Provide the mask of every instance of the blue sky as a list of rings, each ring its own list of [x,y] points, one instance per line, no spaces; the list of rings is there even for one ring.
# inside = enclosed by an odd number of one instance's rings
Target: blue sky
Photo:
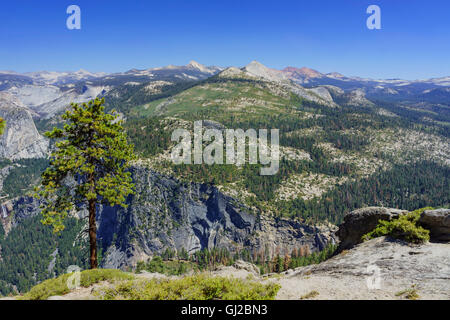
[[[62,71],[84,69],[92,71],[118,72],[136,68],[141,69],[171,64],[183,65],[192,60],[208,65],[231,66],[243,66],[255,59],[270,67],[282,69],[286,66],[307,66],[323,72],[338,72],[348,75],[376,78],[396,78],[413,79],[446,76],[450,76],[450,0],[376,0],[284,1],[222,0],[146,1],[128,0],[119,1],[107,0],[57,0],[53,1],[15,0],[0,3],[0,70],[12,70],[20,72],[43,70]],[[74,3],[81,8],[81,30],[67,30],[66,25],[66,8]],[[369,30],[366,26],[366,9],[371,3],[381,7],[381,30]]]

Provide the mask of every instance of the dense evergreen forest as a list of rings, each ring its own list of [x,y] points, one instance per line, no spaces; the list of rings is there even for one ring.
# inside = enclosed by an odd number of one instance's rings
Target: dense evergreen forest
[[[326,220],[337,224],[341,222],[345,213],[366,206],[381,206],[412,210],[427,206],[447,206],[450,202],[450,167],[438,165],[432,162],[423,161],[415,163],[402,165],[396,165],[390,170],[380,170],[368,177],[356,181],[348,182],[322,195],[318,201],[305,201],[300,199],[278,202],[279,214],[301,218],[305,220],[314,222]]]
[[[47,159],[23,159],[15,162],[13,167],[3,182],[3,193],[7,195],[10,198],[12,198],[23,195],[28,191],[32,190],[33,186],[37,184],[40,178],[41,173],[43,172],[49,163]]]
[[[66,273],[68,265],[77,265],[83,268],[87,268],[87,241],[79,238],[79,234],[82,228],[82,224],[80,220],[73,218],[68,218],[66,229],[59,235],[54,234],[50,227],[42,225],[40,221],[40,216],[34,217],[25,219],[10,231],[6,237],[4,237],[4,230],[0,227],[0,245],[1,249],[0,254],[1,258],[0,269],[0,294],[5,295],[16,292],[24,292],[30,289],[34,285],[50,277],[57,276]]]
[[[255,264],[259,269],[260,274],[279,273],[287,270],[312,264],[317,264],[330,258],[338,246],[330,244],[320,252],[311,252],[308,246],[302,246],[298,248],[294,248],[290,253],[281,254],[278,252],[274,254],[270,254],[268,249],[257,251],[252,251],[248,249],[244,249],[234,253],[230,253],[227,249],[223,248],[204,249],[189,255],[183,247],[178,253],[174,250],[166,249],[161,256],[156,256],[146,261],[142,261],[138,262],[135,272],[139,272],[143,270],[150,272],[156,272],[169,275],[181,275],[191,271],[198,271],[213,270],[220,266],[232,266],[237,260],[241,260]]]

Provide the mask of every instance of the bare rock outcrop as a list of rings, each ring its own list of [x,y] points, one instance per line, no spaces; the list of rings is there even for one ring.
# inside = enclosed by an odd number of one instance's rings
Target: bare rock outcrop
[[[421,215],[419,220],[419,224],[430,231],[430,237],[432,241],[441,241],[446,242],[450,241],[450,209],[445,209],[441,209],[431,210],[425,210]]]
[[[233,265],[229,266],[221,266],[217,267],[214,271],[209,272],[210,276],[229,277],[238,278],[242,279],[246,279],[250,277],[255,278],[259,278],[260,272],[257,266],[251,263],[241,260],[237,260]]]
[[[339,238],[340,242],[338,249],[339,251],[353,247],[353,246],[362,242],[361,237],[375,228],[380,220],[390,220],[399,216],[399,215],[407,213],[407,211],[398,209],[379,207],[367,207],[352,211],[346,215],[336,234]]]
[[[6,120],[6,126],[4,134],[0,138],[0,157],[14,160],[28,158],[39,158],[46,157],[49,145],[49,141],[41,135],[39,133],[33,120],[31,111],[27,108],[21,105],[17,104],[15,100],[5,93],[0,94],[0,117]]]
[[[281,299],[298,299],[312,291],[316,291],[317,295],[313,299],[390,299],[407,299],[402,293],[406,290],[415,290],[418,299],[450,299],[450,293],[450,243],[427,243],[420,245],[410,245],[402,241],[381,237],[357,245],[353,248],[319,264],[298,268],[285,273],[281,278],[275,280],[282,286],[276,298]]]

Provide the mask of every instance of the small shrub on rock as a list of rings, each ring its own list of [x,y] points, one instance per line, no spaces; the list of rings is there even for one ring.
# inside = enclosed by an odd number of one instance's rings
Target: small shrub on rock
[[[433,209],[429,207],[425,207],[408,213],[390,221],[380,220],[376,228],[362,237],[364,241],[383,236],[387,236],[392,238],[406,241],[410,243],[420,244],[429,241],[430,237],[429,235],[430,231],[418,225],[418,221],[423,211]]]

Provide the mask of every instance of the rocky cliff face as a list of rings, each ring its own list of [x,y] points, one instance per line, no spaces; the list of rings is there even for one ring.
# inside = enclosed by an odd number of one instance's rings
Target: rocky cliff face
[[[26,158],[36,158],[45,157],[48,149],[49,141],[39,134],[32,118],[31,111],[27,108],[16,103],[12,97],[4,93],[0,95],[0,117],[6,120],[6,126],[4,134],[0,138],[0,158],[6,158],[10,160],[14,160]]]
[[[103,267],[112,268],[122,268],[134,265],[137,261],[145,259],[154,254],[160,254],[167,248],[178,250],[184,249],[191,253],[201,249],[226,248],[233,253],[244,248],[257,252],[263,250],[269,255],[290,253],[293,249],[305,245],[313,251],[321,250],[330,242],[334,242],[334,235],[329,227],[308,226],[292,220],[284,219],[276,220],[270,217],[258,215],[249,208],[230,197],[220,192],[213,186],[195,183],[182,183],[174,178],[168,177],[144,167],[134,167],[133,172],[137,192],[127,200],[128,205],[126,209],[119,207],[100,207],[98,214],[98,240],[104,251]],[[12,227],[22,220],[39,212],[37,201],[30,198],[19,198],[14,201]],[[87,215],[82,209],[78,214],[80,218]]]
[[[133,173],[137,186],[136,194],[129,199],[128,209],[116,208],[102,208],[99,220],[99,238],[107,253],[104,262],[106,267],[116,268],[130,265],[155,253],[161,253],[167,248],[179,250],[183,248],[190,253],[206,248],[226,248],[233,252],[246,248],[257,252],[263,249],[270,254],[291,252],[293,248],[308,245],[313,251],[320,250],[334,239],[330,229],[326,227],[314,227],[301,224],[295,221],[282,219],[277,221],[272,218],[258,215],[234,199],[220,192],[213,186],[194,183],[184,183],[142,167],[136,167]]]

